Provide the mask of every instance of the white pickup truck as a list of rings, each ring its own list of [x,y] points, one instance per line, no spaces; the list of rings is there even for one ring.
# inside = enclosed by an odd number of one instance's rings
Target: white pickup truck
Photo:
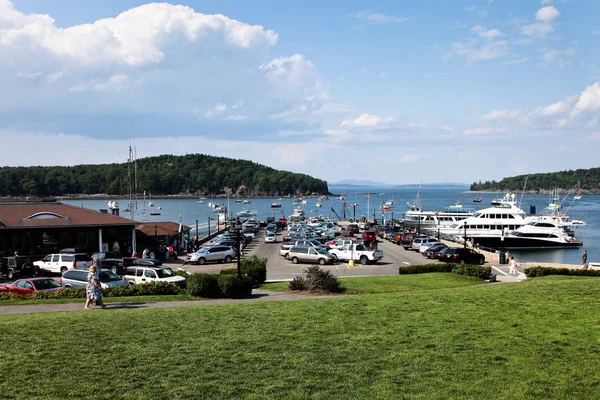
[[[183,277],[176,274],[171,268],[167,267],[137,266],[131,266],[126,268],[126,272],[124,279],[131,284],[140,284],[150,282],[157,282],[161,281],[173,284],[183,288],[186,286],[186,279]]]
[[[76,268],[83,269],[91,267],[92,262],[91,258],[86,254],[82,253],[70,254],[62,254],[50,254],[44,257],[42,260],[33,262],[34,266],[45,272],[64,274],[68,269]]]
[[[347,261],[351,260],[360,261],[361,264],[365,265],[369,263],[374,263],[383,258],[383,250],[371,250],[361,243],[356,244],[347,244],[337,248],[331,248],[328,252],[339,260]]]

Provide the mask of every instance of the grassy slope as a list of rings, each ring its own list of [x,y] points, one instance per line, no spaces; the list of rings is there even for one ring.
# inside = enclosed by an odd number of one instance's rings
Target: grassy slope
[[[432,399],[467,398],[599,398],[600,368],[599,302],[600,280],[589,278],[546,277],[516,285],[482,285],[458,288],[309,300],[144,310],[120,310],[0,316],[0,330],[2,334],[0,396],[16,398],[50,397],[123,398],[282,398],[300,399],[353,398],[409,398]]]
[[[449,288],[484,284],[481,280],[471,277],[467,277],[450,273],[437,273],[433,274],[398,275],[386,276],[359,277],[345,278],[338,278],[348,294],[377,294],[395,292],[400,292]],[[260,289],[276,291],[284,291],[288,289],[289,282],[264,283]]]

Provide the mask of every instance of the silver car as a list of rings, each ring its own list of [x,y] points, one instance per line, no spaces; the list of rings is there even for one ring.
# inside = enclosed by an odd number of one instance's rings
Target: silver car
[[[88,285],[87,284],[88,269],[68,269],[62,276],[60,280],[61,286],[75,288]],[[117,286],[124,286],[128,284],[125,280],[120,277],[110,270],[106,269],[101,269],[99,278],[101,286],[104,289]]]
[[[292,247],[289,251],[287,257],[290,260],[295,264],[302,262],[307,263],[324,265],[327,264],[333,264],[335,260],[334,256],[330,254],[325,250],[313,247]]]
[[[224,262],[228,263],[232,261],[236,256],[236,252],[234,248],[230,246],[218,246],[204,247],[195,252],[188,255],[186,261],[187,263],[200,264],[202,265],[209,261]]]

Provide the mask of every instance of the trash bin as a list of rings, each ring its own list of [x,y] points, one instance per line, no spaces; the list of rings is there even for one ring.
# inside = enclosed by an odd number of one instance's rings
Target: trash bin
[[[499,264],[506,264],[507,262],[506,257],[506,253],[504,251],[500,251],[499,258]]]

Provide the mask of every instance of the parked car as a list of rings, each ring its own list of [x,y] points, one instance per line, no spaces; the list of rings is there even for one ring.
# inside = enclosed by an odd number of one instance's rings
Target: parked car
[[[444,249],[448,247],[448,246],[442,243],[435,245],[426,248],[424,252],[422,252],[422,255],[430,259],[436,258],[436,253],[437,253]]]
[[[312,247],[293,247],[289,250],[288,257],[294,264],[303,262],[304,263],[320,264],[321,265],[330,264],[334,264],[335,258],[325,250],[320,249]]]
[[[62,288],[60,284],[55,280],[51,278],[42,278],[38,278],[20,279],[15,281],[5,286],[6,291],[14,293],[23,294],[28,294],[45,291],[48,292],[56,292]]]
[[[0,275],[4,275],[10,280],[16,279],[19,277],[33,277],[41,275],[41,271],[38,267],[34,267],[34,261],[38,259],[34,256],[10,256],[4,257],[0,260]]]
[[[362,238],[365,241],[372,241],[377,239],[376,232],[372,230],[368,230],[363,233]]]
[[[429,248],[433,246],[437,246],[441,244],[445,246],[444,244],[436,240],[432,241],[434,242],[427,242],[421,243],[421,245],[419,249],[419,251],[423,256],[426,251]]]
[[[200,249],[196,252],[187,255],[186,263],[198,264],[202,265],[209,261],[224,262],[228,263],[232,261],[236,256],[236,251],[233,247],[229,246],[222,246],[218,245],[216,246],[208,247],[204,247]]]
[[[186,287],[186,279],[183,277],[176,274],[169,267],[165,267],[137,266],[127,267],[126,274],[124,278],[129,284],[140,284],[150,282],[167,282],[182,287]]]
[[[411,244],[411,249],[414,250],[418,252],[420,249],[422,245],[426,245],[430,243],[438,243],[437,239],[433,238],[423,237],[415,237]]]
[[[58,273],[62,274],[69,269],[74,268],[86,268],[92,265],[92,259],[86,254],[81,253],[73,254],[64,254],[58,253],[56,254],[50,254],[43,258],[42,260],[34,262],[34,267],[44,272]]]
[[[405,250],[409,250],[412,246],[413,240],[419,238],[425,238],[425,236],[424,235],[420,235],[416,233],[408,233],[404,235],[404,239],[402,240],[401,244]]]
[[[273,232],[271,232],[267,231],[265,237],[265,243],[274,243],[277,241],[276,238],[276,234]]]
[[[360,230],[358,224],[349,224],[348,227],[348,232],[355,233],[359,233]]]
[[[466,248],[448,248],[443,252],[444,256],[440,260],[447,262],[457,263],[464,264],[476,264],[483,265],[485,262],[485,257],[483,254],[479,253],[472,249]]]
[[[63,287],[70,287],[75,288],[85,286],[87,285],[88,270],[82,269],[70,269],[63,274],[60,280],[60,285]],[[99,279],[101,286],[103,289],[111,287],[128,285],[128,282],[110,270],[108,269],[102,269],[99,275]]]

